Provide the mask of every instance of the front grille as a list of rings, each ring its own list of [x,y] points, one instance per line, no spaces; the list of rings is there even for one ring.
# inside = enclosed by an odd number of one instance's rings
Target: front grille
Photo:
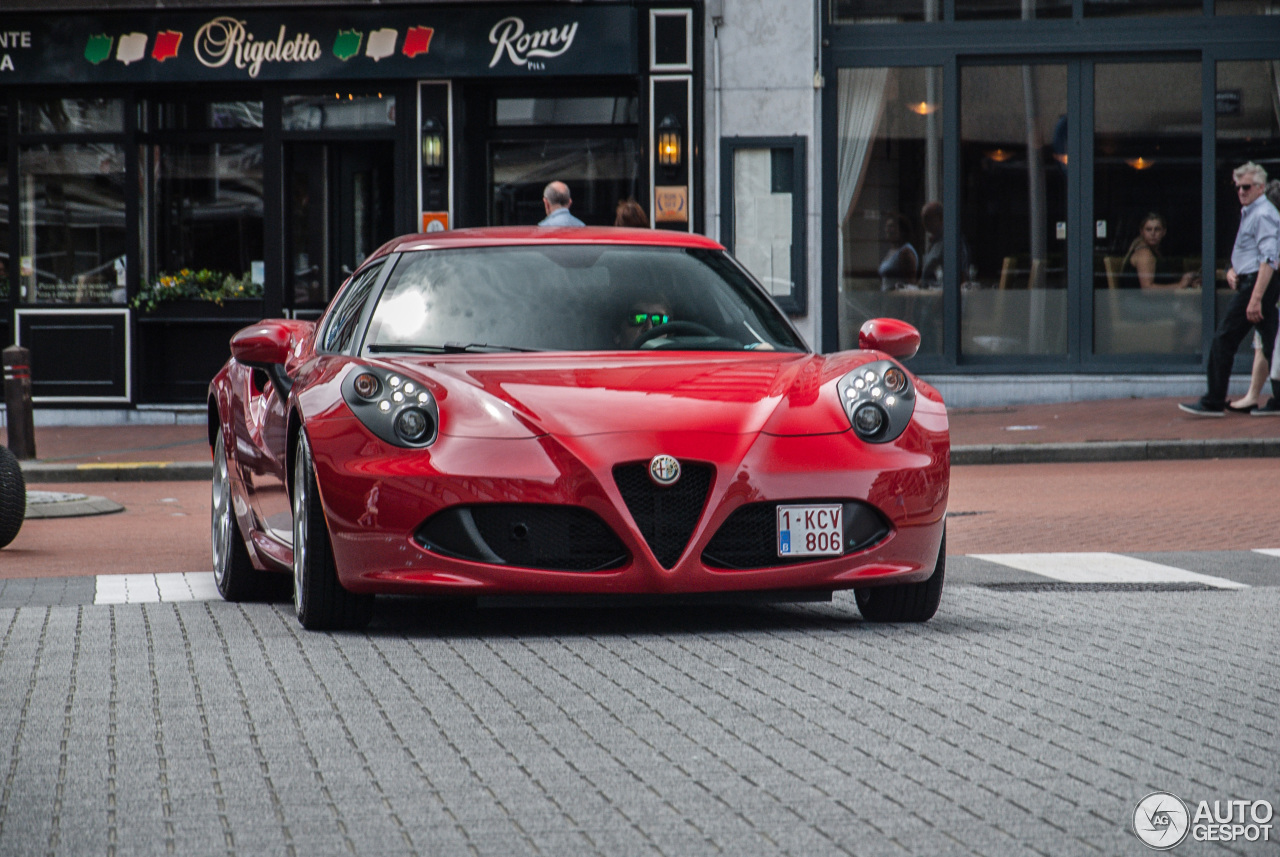
[[[614,466],[613,474],[616,484],[638,528],[663,568],[672,568],[689,541],[700,518],[713,477],[714,468],[706,464],[686,462],[681,460],[681,478],[673,486],[659,486],[649,478],[647,461]]]
[[[416,533],[417,541],[425,548],[449,556],[474,561],[546,570],[589,572],[621,567],[630,558],[627,549],[613,531],[595,513],[580,507],[536,504],[478,504],[446,508],[425,522]]]
[[[702,557],[704,564],[713,567],[738,570],[743,569],[777,567],[833,558],[829,556],[778,556],[777,501],[745,505],[734,511],[717,531],[704,550]],[[880,541],[890,533],[891,527],[881,514],[870,505],[856,501],[843,501],[844,554],[862,550]],[[842,502],[837,500],[787,500],[783,505]]]

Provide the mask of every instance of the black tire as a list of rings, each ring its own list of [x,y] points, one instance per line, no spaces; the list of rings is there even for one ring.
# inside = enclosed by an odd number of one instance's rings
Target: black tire
[[[231,483],[223,436],[220,429],[215,440],[213,470],[211,485],[211,543],[215,583],[224,600],[231,602],[260,601],[276,600],[287,595],[288,578],[284,575],[256,569],[252,563],[232,505]]]
[[[0,548],[7,546],[17,537],[25,518],[26,500],[26,491],[25,480],[17,459],[7,447],[0,446]]]
[[[939,606],[945,575],[946,535],[944,530],[934,571],[927,580],[918,583],[859,588],[855,590],[856,601],[864,619],[871,622],[902,623],[907,622],[926,622],[934,616]]]
[[[303,432],[298,439],[294,465],[293,521],[294,539],[294,603],[297,616],[303,627],[309,630],[359,629],[367,625],[372,617],[374,600],[372,595],[351,593],[343,587],[338,579],[328,529],[319,495],[312,456],[306,436]]]

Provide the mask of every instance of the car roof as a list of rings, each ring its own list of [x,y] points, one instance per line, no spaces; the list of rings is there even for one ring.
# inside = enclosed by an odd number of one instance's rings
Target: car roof
[[[519,226],[515,227],[482,227],[405,235],[388,242],[375,255],[384,255],[388,253],[464,247],[490,247],[497,246],[590,244],[648,246],[724,250],[722,245],[703,236],[669,230],[611,227],[554,227]]]

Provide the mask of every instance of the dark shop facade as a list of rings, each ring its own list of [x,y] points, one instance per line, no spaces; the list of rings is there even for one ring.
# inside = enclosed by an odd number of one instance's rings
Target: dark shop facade
[[[553,179],[565,180],[573,191],[573,212],[589,224],[612,224],[619,200],[639,200],[657,227],[701,232],[702,135],[700,10],[693,3],[587,5],[556,3],[141,10],[114,12],[0,13],[0,339],[31,349],[34,399],[41,408],[156,407],[203,402],[208,381],[227,356],[232,332],[265,316],[317,317],[349,273],[382,243],[401,233],[486,225],[534,224],[543,217],[542,188]]]

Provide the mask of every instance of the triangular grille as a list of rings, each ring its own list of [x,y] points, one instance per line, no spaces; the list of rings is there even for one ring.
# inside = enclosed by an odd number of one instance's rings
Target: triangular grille
[[[638,528],[663,568],[672,568],[687,545],[701,516],[715,469],[706,464],[681,461],[681,478],[674,485],[667,487],[659,486],[650,479],[646,462],[617,465],[613,471],[615,481]]]

